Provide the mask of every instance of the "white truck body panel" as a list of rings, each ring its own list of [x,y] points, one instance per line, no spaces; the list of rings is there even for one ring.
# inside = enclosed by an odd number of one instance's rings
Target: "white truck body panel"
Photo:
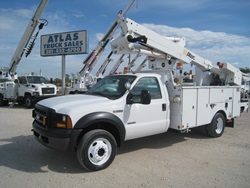
[[[170,120],[169,113],[169,109],[166,110],[168,111],[162,111],[162,105],[165,101],[161,99],[156,99],[151,102],[150,107],[149,105],[135,104],[131,105],[127,105],[125,106],[124,117],[124,122],[126,129],[126,135],[125,140],[128,140],[141,137],[146,136],[162,133],[167,131],[169,126]]]
[[[181,102],[177,103],[171,102],[170,106],[171,118],[170,128],[179,130],[183,130],[211,123],[214,116],[218,111],[223,110],[225,113],[227,119],[236,118],[234,117],[240,116],[240,86],[201,86],[203,87],[197,86],[184,86],[178,89],[181,90],[180,101]]]
[[[13,99],[15,99],[17,95],[18,89],[17,85],[12,81],[4,81],[6,82],[2,82],[1,85],[0,90],[0,94],[2,94],[4,98]]]

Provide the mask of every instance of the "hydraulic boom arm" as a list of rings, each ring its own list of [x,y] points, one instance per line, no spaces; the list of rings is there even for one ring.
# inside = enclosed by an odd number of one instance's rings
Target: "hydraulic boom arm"
[[[17,66],[19,63],[25,51],[29,41],[31,39],[32,35],[40,20],[39,20],[48,2],[48,0],[41,0],[41,1],[34,15],[31,19],[28,25],[16,50],[13,56],[9,65],[9,72],[10,74],[14,74],[16,72]],[[34,40],[28,50],[30,52],[34,44]],[[43,26],[39,26],[39,31],[42,27]]]
[[[114,22],[107,32],[99,42],[96,47],[83,62],[84,66],[80,72],[79,72],[81,76],[85,75],[86,71],[91,71],[95,65],[98,59],[104,50],[109,41],[112,39],[114,34],[116,30],[120,24],[120,21],[131,7],[135,0],[131,0],[130,4],[129,4],[123,12],[121,10],[117,16],[116,20]]]
[[[112,60],[111,57],[113,53],[112,50],[105,60],[99,69],[96,74],[96,78],[97,77],[103,76],[104,72],[105,72],[108,65],[111,60]]]
[[[127,18],[120,21],[121,29],[122,27],[121,35],[117,38],[111,41],[111,48],[114,54],[136,54],[138,53],[146,55],[153,61],[158,62],[158,64],[152,64],[152,69],[161,69],[165,70],[173,68],[174,64],[179,62],[187,64],[192,64],[199,68],[203,71],[210,71],[218,75],[222,78],[227,81],[226,84],[233,84],[240,85],[241,79],[241,75],[237,69],[228,63],[224,63],[223,66],[219,66],[219,68],[213,66],[212,62],[196,54],[189,50],[184,47],[184,42],[180,40],[178,41],[173,38],[167,38],[137,23],[132,20]]]
[[[123,62],[124,60],[123,61],[124,55],[123,53],[117,61],[112,69],[109,74],[111,74],[109,75],[115,74],[119,67]]]

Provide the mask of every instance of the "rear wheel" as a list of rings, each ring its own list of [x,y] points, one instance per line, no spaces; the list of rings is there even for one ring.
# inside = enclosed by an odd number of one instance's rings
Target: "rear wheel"
[[[110,133],[104,130],[96,129],[98,130],[93,130],[85,134],[81,140],[77,148],[77,157],[80,164],[86,169],[90,171],[94,171],[101,170],[109,166],[115,158],[117,150],[117,144],[115,139],[113,135]]]
[[[216,113],[212,121],[207,127],[207,131],[209,136],[214,137],[219,137],[223,134],[225,126],[225,118],[223,114],[219,113]]]

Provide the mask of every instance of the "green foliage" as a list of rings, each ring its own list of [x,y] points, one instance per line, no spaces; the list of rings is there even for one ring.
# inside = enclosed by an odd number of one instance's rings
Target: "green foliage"
[[[250,68],[248,67],[244,67],[246,68],[240,68],[240,71],[244,73],[250,73]]]
[[[58,78],[55,78],[53,81],[53,83],[57,86],[62,86],[62,79]],[[71,82],[69,75],[70,74],[65,74],[65,82],[66,86],[70,86],[70,82]]]
[[[53,84],[55,84],[57,86],[61,86],[62,84],[62,80],[58,78],[56,78],[53,80]]]

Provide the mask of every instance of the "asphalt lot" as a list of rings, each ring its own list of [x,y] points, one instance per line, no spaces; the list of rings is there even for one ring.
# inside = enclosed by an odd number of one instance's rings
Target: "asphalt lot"
[[[128,141],[120,148],[114,161],[107,169],[96,172],[87,172],[79,164],[75,153],[62,153],[46,148],[36,141],[32,134],[31,128],[32,120],[31,114],[32,110],[17,106],[12,107],[14,108],[0,107],[0,184],[2,188],[24,187],[28,188],[41,187],[59,187],[63,188],[102,187],[145,187],[149,188],[156,187],[190,187],[194,188],[207,187],[215,187],[250,188],[250,113],[245,113],[239,118],[235,119],[235,128],[226,127],[224,134],[219,138],[210,138],[204,134],[203,129],[197,129],[187,134],[183,134],[171,131],[166,133],[145,138]]]

